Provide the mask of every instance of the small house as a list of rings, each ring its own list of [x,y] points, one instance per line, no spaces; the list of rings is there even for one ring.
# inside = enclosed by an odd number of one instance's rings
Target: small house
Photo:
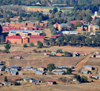
[[[25,66],[24,70],[27,71],[28,70],[32,70],[34,68],[30,66]]]
[[[56,53],[56,56],[62,56],[62,53]]]
[[[24,78],[23,81],[25,82],[29,82],[30,78],[26,77],[28,78]]]
[[[86,68],[84,69],[90,70],[90,72],[93,68],[93,67],[89,65],[84,67]]]
[[[37,72],[36,70],[36,75],[42,75],[43,73],[43,71],[38,70]]]
[[[52,50],[51,55],[56,55],[57,51],[53,51]]]
[[[92,53],[91,58],[93,58],[97,55],[93,54]]]
[[[30,79],[29,82],[31,83],[35,82],[39,82],[39,80],[34,79]]]
[[[11,86],[11,82],[4,82],[4,84],[3,82],[4,86]]]
[[[11,70],[12,75],[18,75],[18,72],[15,70]]]
[[[57,81],[48,81],[47,83],[50,85],[58,84],[55,82]]]
[[[95,58],[100,58],[100,54],[99,54],[95,56],[97,57]]]
[[[11,66],[11,70],[14,70],[19,71],[20,69],[20,67],[18,66]]]
[[[17,55],[13,58],[18,59],[22,59],[22,57]]]
[[[52,72],[56,71],[57,72],[62,72],[60,71],[65,72],[68,70],[66,69],[53,69]]]
[[[73,57],[79,56],[80,55],[76,52],[74,52],[73,55]]]
[[[55,67],[60,69],[61,68],[67,68],[67,66],[57,66]]]
[[[0,81],[0,86],[4,86],[3,85]]]
[[[43,67],[36,68],[41,71],[45,71],[46,68],[42,66]]]
[[[0,60],[0,64],[4,64],[4,61]]]
[[[56,75],[61,75],[65,72],[61,71],[54,71],[52,72]]]
[[[5,72],[11,73],[9,72],[11,72],[11,68],[5,68]]]
[[[32,68],[32,71],[37,71],[37,68]]]
[[[4,66],[0,66],[0,71],[3,71]]]
[[[88,74],[89,73],[88,69],[82,69],[81,74]]]

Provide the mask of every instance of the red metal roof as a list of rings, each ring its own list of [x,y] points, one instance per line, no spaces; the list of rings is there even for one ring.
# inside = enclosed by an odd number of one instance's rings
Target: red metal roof
[[[56,81],[49,81],[47,82],[52,82],[52,83]]]
[[[46,38],[44,36],[34,35],[30,35],[30,38]]]
[[[22,39],[22,37],[20,36],[7,36],[7,38],[18,39]]]
[[[74,20],[69,22],[74,23],[78,21],[84,23],[86,23],[86,21],[80,20]]]
[[[28,37],[23,38],[26,39],[28,39]]]
[[[60,34],[56,35],[52,35],[51,37],[60,37]]]

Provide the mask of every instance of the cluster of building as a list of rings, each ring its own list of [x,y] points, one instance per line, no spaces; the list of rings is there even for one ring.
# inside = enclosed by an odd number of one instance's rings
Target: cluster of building
[[[33,23],[28,22],[26,23],[7,23],[2,25],[3,31],[8,31],[9,33],[7,37],[6,38],[6,42],[14,43],[16,44],[19,43],[17,44],[22,43],[29,43],[34,42],[32,43],[37,43],[37,41],[41,41],[43,43],[44,42],[44,38],[46,37],[42,36],[41,37],[42,32],[41,27],[44,27],[48,26],[48,22],[44,21],[46,22],[41,23],[37,22]],[[39,26],[39,28],[35,27],[38,26]]]
[[[41,30],[41,27],[47,27],[48,26],[48,22],[46,21],[44,21],[40,23],[38,21],[36,22],[29,22],[17,23],[19,22],[15,23],[14,22],[10,23],[1,24],[2,26],[3,32],[9,32],[11,30]],[[37,28],[37,26],[38,26],[38,27]]]
[[[78,27],[77,26],[77,31],[81,31],[94,32],[95,33],[98,29],[99,31],[99,26],[97,25],[87,24],[82,25],[84,26]]]
[[[81,74],[91,74],[91,72],[94,68],[92,66],[88,65],[84,67],[86,68],[81,70]]]

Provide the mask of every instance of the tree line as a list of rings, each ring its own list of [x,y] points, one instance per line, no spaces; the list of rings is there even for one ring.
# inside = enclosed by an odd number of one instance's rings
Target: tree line
[[[83,47],[81,46],[95,47],[100,47],[100,36],[91,36],[77,35],[66,35],[59,37],[56,41],[56,38],[51,38],[49,42],[50,43],[46,42],[47,45],[56,46],[54,45],[63,46],[69,45],[72,46],[79,46]]]

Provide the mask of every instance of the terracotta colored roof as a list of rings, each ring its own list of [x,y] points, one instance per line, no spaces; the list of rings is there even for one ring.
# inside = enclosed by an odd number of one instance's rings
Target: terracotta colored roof
[[[23,38],[26,39],[28,39],[28,37]]]
[[[74,23],[78,21],[84,23],[86,23],[86,21],[80,20],[74,20],[69,22]]]
[[[54,81],[47,81],[50,82],[56,82]]]
[[[56,35],[52,35],[51,37],[60,37],[60,34]]]
[[[34,35],[30,35],[30,38],[46,38],[44,36]]]
[[[22,37],[20,36],[7,36],[7,38],[18,39],[22,39]]]

